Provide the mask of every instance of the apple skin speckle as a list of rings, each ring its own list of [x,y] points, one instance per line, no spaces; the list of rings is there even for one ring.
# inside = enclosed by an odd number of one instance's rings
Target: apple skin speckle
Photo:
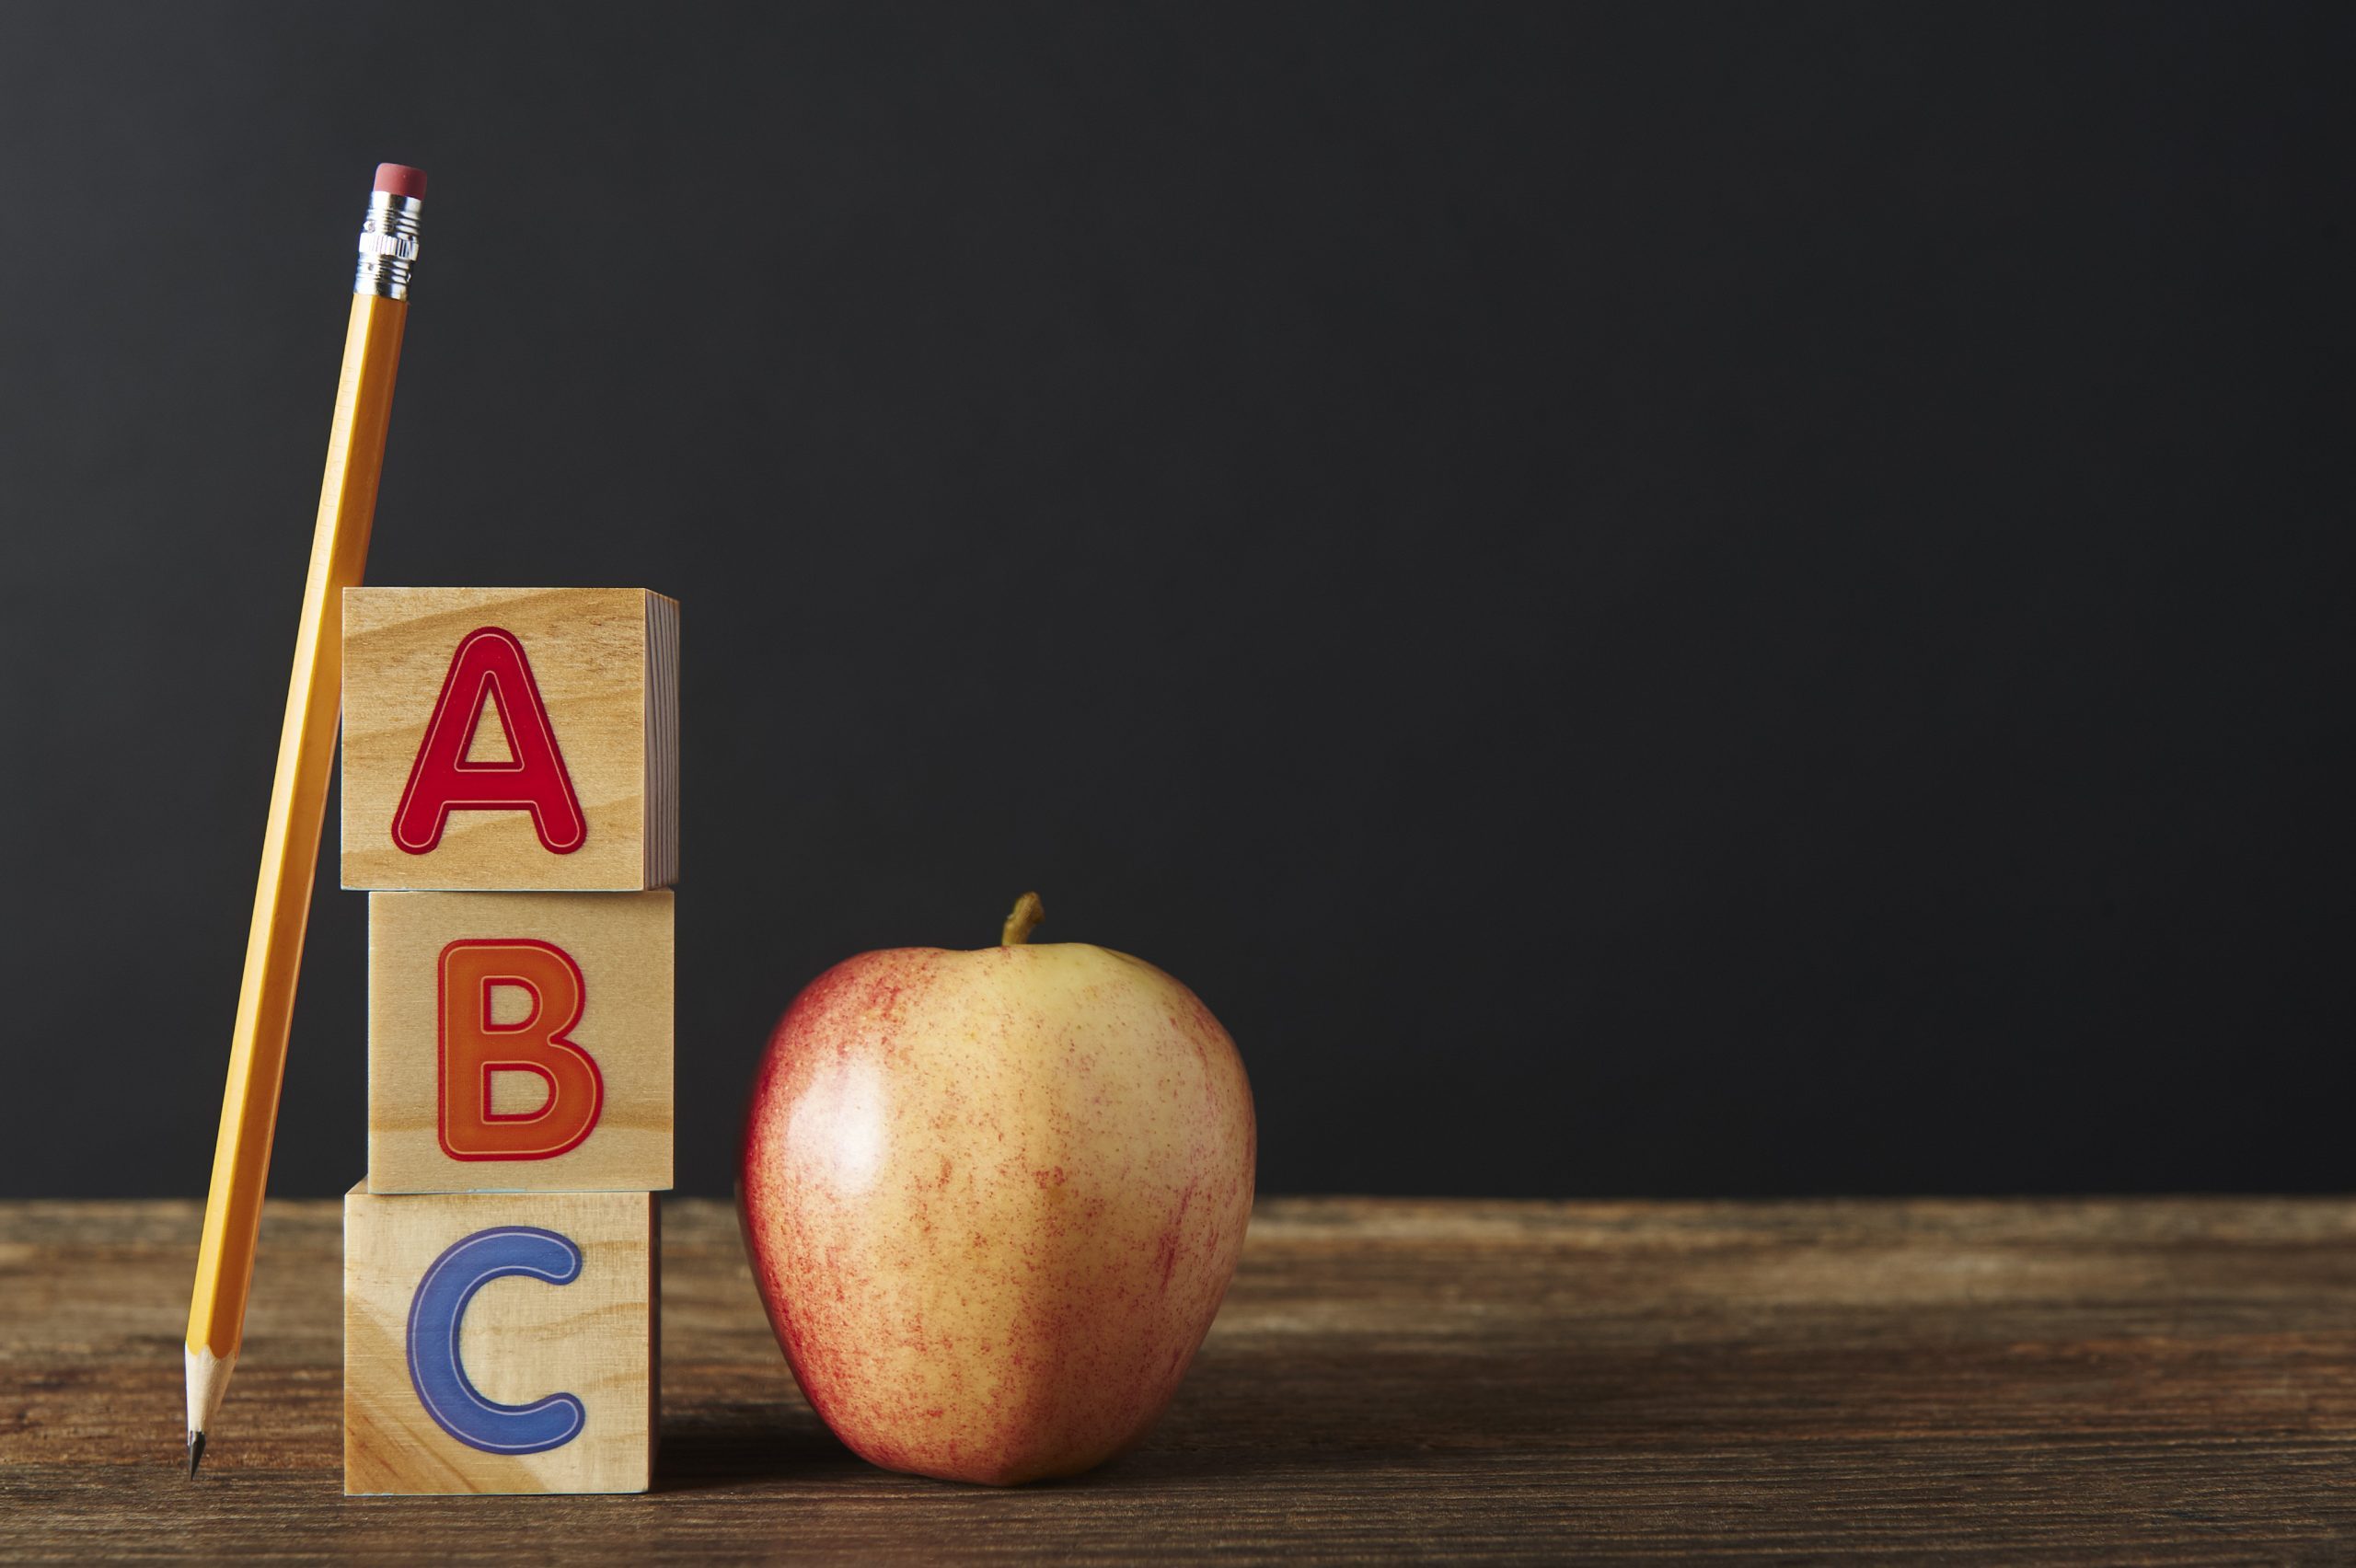
[[[806,987],[778,1023],[756,1073],[741,1155],[739,1197],[754,1272],[781,1347],[811,1405],[852,1450],[886,1470],[1004,1485],[1082,1472],[1139,1442],[1171,1400],[1216,1316],[1240,1253],[1253,1201],[1257,1136],[1249,1085],[1231,1039],[1191,990],[1149,963],[1077,943],[869,952],[835,966]]]

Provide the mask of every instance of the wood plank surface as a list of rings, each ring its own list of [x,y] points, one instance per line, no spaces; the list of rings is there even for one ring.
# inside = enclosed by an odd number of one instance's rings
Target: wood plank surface
[[[1498,1204],[1331,1200],[1264,1201],[1225,1310],[1167,1418],[1137,1453],[1077,1482],[1000,1492],[886,1475],[842,1450],[801,1402],[762,1318],[726,1205],[664,1204],[662,1445],[653,1493],[641,1497],[347,1499],[340,1495],[339,1206],[274,1204],[266,1221],[246,1355],[200,1481],[181,1477],[179,1332],[200,1215],[191,1204],[43,1203],[0,1205],[0,1556],[9,1561],[317,1560],[627,1562],[920,1558],[935,1562],[1461,1559],[1611,1562],[2336,1562],[2356,1556],[2356,1204],[2343,1199],[2129,1201]]]

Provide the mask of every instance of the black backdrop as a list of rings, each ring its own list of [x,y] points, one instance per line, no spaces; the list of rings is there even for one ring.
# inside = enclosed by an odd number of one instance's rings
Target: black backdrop
[[[419,163],[433,182],[370,577],[380,583],[651,584],[686,605],[686,860],[679,893],[680,1185],[724,1192],[747,1070],[774,1015],[827,962],[872,945],[979,945],[1026,885],[1046,894],[1050,938],[1094,940],[1152,958],[1194,985],[1240,1040],[1259,1096],[1265,1189],[1560,1194],[2348,1187],[2350,470],[2350,11],[2344,7],[1309,6],[646,7],[12,4],[0,5],[0,542],[6,596],[7,1091],[0,1096],[0,1191],[99,1194],[202,1190],[361,207],[378,158]],[[364,897],[320,889],[277,1147],[276,1191],[336,1192],[364,1167]]]

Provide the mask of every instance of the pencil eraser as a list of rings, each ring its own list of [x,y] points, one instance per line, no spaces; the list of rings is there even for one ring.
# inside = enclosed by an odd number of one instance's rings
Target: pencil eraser
[[[375,176],[374,190],[422,201],[425,194],[427,178],[423,171],[410,167],[389,163],[379,164]]]

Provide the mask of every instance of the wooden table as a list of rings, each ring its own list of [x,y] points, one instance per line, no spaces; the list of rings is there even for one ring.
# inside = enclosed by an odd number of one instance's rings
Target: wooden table
[[[352,1556],[398,1563],[911,1558],[950,1561],[1457,1558],[1615,1562],[1944,1559],[1996,1562],[2356,1561],[2356,1205],[2343,1200],[1488,1204],[1300,1199],[1264,1202],[1226,1309],[1170,1414],[1139,1452],[1081,1481],[1001,1493],[886,1475],[842,1450],[801,1402],[764,1321],[725,1205],[681,1201],[666,1206],[663,1455],[651,1497],[344,1500],[340,1492],[339,1206],[277,1204],[267,1220],[247,1354],[201,1480],[182,1479],[179,1338],[199,1213],[189,1204],[0,1205],[0,1555],[11,1561]]]

